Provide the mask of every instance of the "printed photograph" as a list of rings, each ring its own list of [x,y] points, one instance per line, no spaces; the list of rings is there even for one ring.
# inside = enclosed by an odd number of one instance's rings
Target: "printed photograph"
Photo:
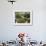
[[[32,21],[32,17],[31,19],[32,14],[29,12],[15,12],[15,23],[21,25],[22,23],[22,25],[26,24],[30,24]]]

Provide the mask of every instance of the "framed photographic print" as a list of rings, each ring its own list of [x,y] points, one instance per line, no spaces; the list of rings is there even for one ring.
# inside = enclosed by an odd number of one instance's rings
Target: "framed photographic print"
[[[16,11],[15,14],[15,25],[32,25],[32,11]]]

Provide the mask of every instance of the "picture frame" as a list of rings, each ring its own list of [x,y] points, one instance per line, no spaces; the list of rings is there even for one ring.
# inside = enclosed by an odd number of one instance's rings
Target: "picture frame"
[[[16,11],[15,12],[15,25],[20,26],[28,26],[32,25],[33,20],[32,16],[33,17],[32,13],[32,9],[31,11],[27,10],[18,10]]]

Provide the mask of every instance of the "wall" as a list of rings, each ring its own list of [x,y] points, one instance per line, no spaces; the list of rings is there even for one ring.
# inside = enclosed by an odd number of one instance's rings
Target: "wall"
[[[8,0],[0,0],[0,40],[9,40],[13,39],[14,40],[17,36],[18,32],[25,32],[31,34],[31,38],[38,41],[43,40],[43,41],[46,40],[46,35],[45,37],[46,33],[46,20],[45,22],[46,18],[46,1],[44,0],[17,0],[13,5],[9,2],[6,1]],[[31,26],[15,26],[14,23],[14,14],[16,10],[32,10],[33,12],[33,25]]]

